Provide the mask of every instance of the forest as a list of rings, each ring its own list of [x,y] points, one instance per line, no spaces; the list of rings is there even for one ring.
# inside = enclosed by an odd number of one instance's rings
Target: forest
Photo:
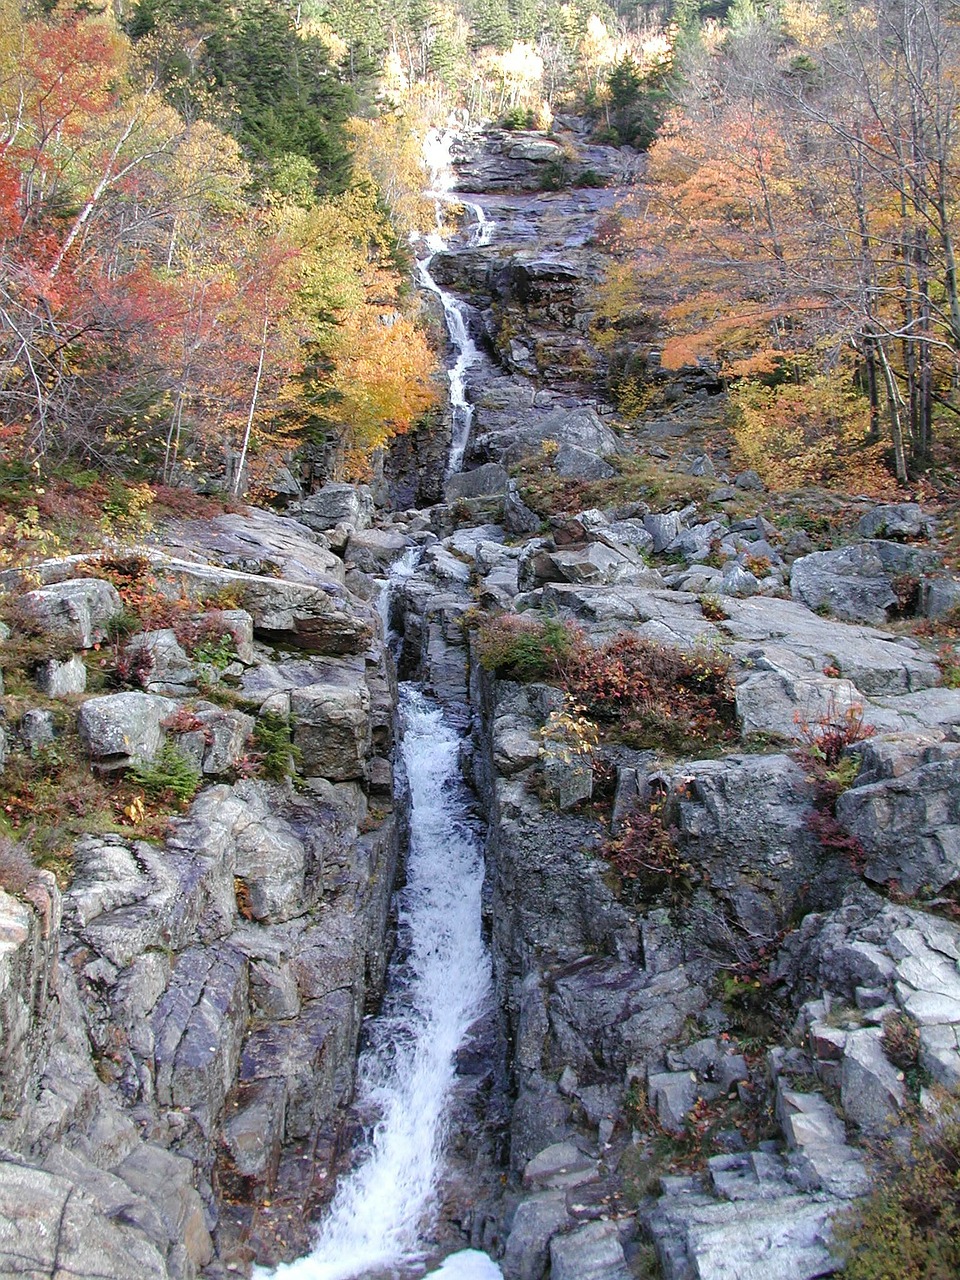
[[[450,118],[548,130],[557,111],[577,111],[593,121],[594,140],[648,151],[647,177],[610,219],[603,246],[610,266],[598,303],[596,339],[609,352],[611,389],[625,416],[642,411],[647,393],[639,356],[656,345],[666,369],[706,362],[724,378],[739,453],[771,483],[837,483],[872,491],[910,482],[953,455],[960,312],[955,226],[960,25],[943,0],[805,0],[645,3],[538,0],[303,0],[135,0],[0,1],[0,432],[7,471],[32,485],[34,505],[55,476],[122,476],[125,495],[160,484],[256,495],[263,476],[304,446],[321,454],[328,475],[362,478],[374,451],[424,418],[438,399],[437,342],[411,293],[411,234],[432,224],[420,148],[425,132]],[[5,541],[35,534],[36,505],[6,523]]]

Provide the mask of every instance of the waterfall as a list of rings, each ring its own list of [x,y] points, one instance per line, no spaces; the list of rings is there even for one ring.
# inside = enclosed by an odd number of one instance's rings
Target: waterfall
[[[375,1116],[367,1151],[358,1165],[341,1180],[310,1255],[271,1273],[280,1280],[348,1280],[369,1276],[423,1275],[424,1237],[437,1216],[449,1096],[456,1079],[455,1054],[492,995],[491,963],[480,932],[480,899],[483,871],[479,829],[469,815],[470,797],[459,775],[459,736],[414,685],[401,687],[402,753],[412,797],[407,882],[399,895],[398,944],[382,1012],[371,1021],[368,1045],[359,1062],[357,1103],[361,1113]],[[439,1280],[495,1280],[502,1273],[485,1255],[469,1249],[448,1258],[434,1275]]]
[[[472,425],[473,409],[466,398],[466,373],[481,357],[481,353],[468,332],[466,306],[439,286],[430,273],[430,264],[435,253],[447,246],[441,232],[443,206],[457,199],[451,194],[454,177],[450,159],[450,149],[455,135],[445,131],[431,130],[425,142],[424,153],[431,176],[431,194],[437,205],[437,231],[423,239],[428,254],[417,261],[417,277],[422,287],[437,296],[442,306],[446,325],[455,358],[448,370],[452,423],[450,452],[446,469],[448,475],[460,472]],[[478,203],[459,200],[472,216],[466,247],[484,246],[490,243],[494,227]]]

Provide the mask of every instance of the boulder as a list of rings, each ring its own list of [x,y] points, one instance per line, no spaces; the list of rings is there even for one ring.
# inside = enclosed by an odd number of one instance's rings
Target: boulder
[[[924,514],[918,503],[900,503],[898,504],[883,504],[873,508],[862,516],[858,522],[858,529],[862,537],[905,541],[932,536],[934,521]]]
[[[85,692],[87,675],[86,667],[81,657],[75,654],[66,660],[49,659],[41,664],[36,671],[35,678],[39,690],[47,696],[54,699]]]
[[[51,711],[40,708],[33,708],[25,712],[20,722],[18,731],[20,739],[27,751],[34,756],[46,746],[54,742],[56,736],[54,716]]]
[[[130,639],[124,649],[126,660],[142,673],[142,681],[149,692],[177,694],[196,684],[196,668],[179,642],[172,628],[138,633]]]
[[[162,722],[177,712],[177,704],[174,700],[149,693],[124,692],[91,698],[80,707],[78,713],[78,728],[90,755],[101,768],[113,769],[127,767],[136,760],[151,761],[157,756],[165,736]]]
[[[295,724],[294,743],[301,753],[303,770],[308,775],[317,775],[337,782],[363,777],[365,764],[371,748],[370,694],[366,684],[361,680],[353,687],[329,683],[317,683],[295,690],[291,697],[291,709]]]
[[[882,1030],[878,1027],[868,1027],[853,1032],[847,1037],[841,1069],[841,1103],[845,1119],[866,1134],[880,1135],[890,1130],[905,1102],[905,1092],[902,1075],[890,1062],[884,1053],[881,1044]]]
[[[331,530],[340,525],[346,525],[356,529],[365,529],[371,520],[374,507],[372,494],[368,486],[339,483],[329,483],[303,500],[294,509],[300,521],[310,529],[321,531]]]
[[[302,584],[319,585],[332,580],[343,583],[343,563],[326,545],[321,535],[289,516],[248,507],[241,513],[227,513],[211,518],[173,522],[165,527],[163,538],[164,545],[180,551],[187,560],[200,554],[212,564],[243,573],[279,577]]]
[[[566,478],[585,480],[607,479],[616,475],[616,470],[598,454],[584,449],[572,444],[566,443],[559,448],[552,461],[552,468],[556,474]]]
[[[171,583],[171,589],[195,599],[205,599],[222,591],[242,597],[244,610],[252,617],[254,628],[269,639],[285,641],[308,651],[331,654],[358,653],[365,649],[373,633],[373,613],[353,597],[332,576],[321,580],[318,575],[308,584],[288,579],[263,576],[182,560],[164,558],[157,560],[157,566]]]
[[[95,578],[77,578],[42,586],[19,597],[17,604],[22,616],[42,634],[80,649],[86,649],[106,638],[112,621],[122,613],[123,605],[117,590],[108,582]]]
[[[926,618],[938,619],[957,614],[960,610],[960,578],[945,576],[925,578],[921,584],[921,611]]]
[[[884,622],[898,602],[890,578],[876,550],[870,544],[858,544],[849,547],[802,556],[793,561],[791,573],[791,591],[793,598],[813,610],[824,610],[833,616],[850,621]]]
[[[472,470],[455,473],[448,478],[444,487],[445,500],[449,505],[461,500],[489,497],[502,497],[506,494],[509,482],[508,472],[498,463],[488,463]]]
[[[879,883],[896,882],[906,894],[936,894],[960,878],[960,758],[929,762],[900,776],[849,789],[837,800],[836,815],[845,828],[860,840],[866,852],[866,876]]]
[[[656,1115],[661,1128],[672,1135],[681,1136],[686,1132],[686,1117],[696,1102],[698,1095],[697,1077],[693,1071],[650,1073],[647,1081],[649,1105]]]

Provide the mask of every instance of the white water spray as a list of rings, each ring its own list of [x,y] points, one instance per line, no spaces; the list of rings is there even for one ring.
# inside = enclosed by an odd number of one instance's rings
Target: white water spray
[[[431,195],[435,200],[437,211],[437,231],[424,238],[429,253],[417,262],[417,274],[422,287],[436,295],[441,303],[455,359],[448,371],[452,420],[451,445],[447,468],[447,475],[460,471],[472,426],[473,410],[466,397],[466,373],[481,357],[481,353],[468,332],[465,305],[439,286],[430,273],[430,264],[435,253],[445,248],[446,243],[441,233],[443,206],[458,199],[451,194],[455,179],[450,154],[454,135],[445,131],[431,130],[424,143],[424,156],[431,175]],[[478,203],[459,200],[473,217],[467,242],[468,248],[490,244],[494,226]]]
[[[455,1054],[491,996],[491,965],[480,930],[480,897],[483,872],[478,831],[467,815],[469,800],[458,770],[459,739],[437,710],[413,687],[404,687],[402,700],[403,752],[411,793],[411,832],[406,885],[399,896],[398,946],[403,958],[392,974],[382,1013],[372,1021],[370,1043],[359,1062],[358,1101],[361,1111],[378,1115],[366,1159],[341,1181],[311,1254],[272,1273],[279,1280],[352,1280],[369,1275],[408,1275],[422,1264],[426,1252],[422,1237],[436,1219],[450,1093],[455,1081]],[[443,1280],[489,1280],[501,1274],[487,1256],[467,1250],[448,1259],[435,1275]]]

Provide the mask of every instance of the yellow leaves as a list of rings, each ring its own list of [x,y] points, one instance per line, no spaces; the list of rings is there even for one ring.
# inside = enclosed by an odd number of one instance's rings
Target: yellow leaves
[[[423,159],[422,137],[427,129],[414,113],[384,113],[373,121],[355,118],[348,122],[347,133],[351,142],[356,180],[360,185],[367,178],[381,194],[389,210],[393,224],[400,232],[425,231],[432,225],[434,214],[432,204],[425,200],[422,193],[428,181]]]
[[[868,403],[853,387],[850,368],[842,367],[798,385],[792,381],[772,388],[745,381],[730,390],[738,464],[755,469],[772,488],[786,489],[815,484],[832,485],[851,491],[879,494],[891,491],[891,477],[883,462],[886,444],[865,445],[864,441],[869,423]]]
[[[146,808],[145,797],[143,793],[139,793],[132,798],[129,804],[122,807],[122,814],[129,822],[132,826],[138,826],[145,821],[147,811]]]

